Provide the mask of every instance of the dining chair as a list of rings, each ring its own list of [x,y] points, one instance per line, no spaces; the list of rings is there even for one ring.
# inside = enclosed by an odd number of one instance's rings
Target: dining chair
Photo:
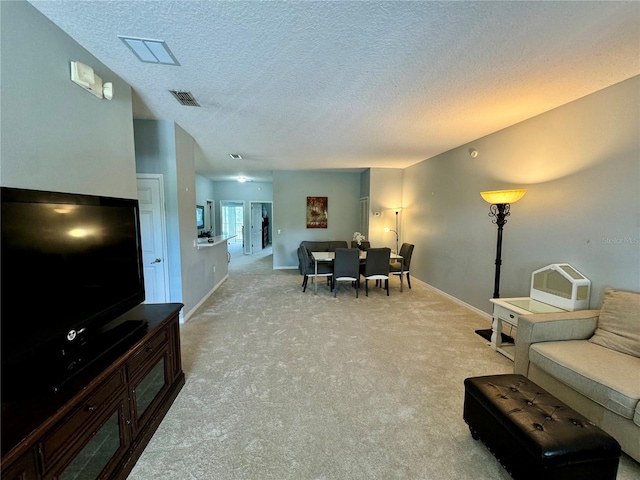
[[[368,296],[368,280],[385,280],[385,287],[388,297],[389,295],[389,280],[390,258],[390,248],[384,247],[382,248],[372,248],[367,251],[367,256],[364,264],[361,268],[361,273],[365,279],[365,288],[366,296]]]
[[[403,243],[400,249],[399,255],[402,256],[402,263],[396,262],[390,264],[390,273],[397,276],[406,275],[407,283],[410,289],[411,288],[410,277],[409,273],[412,254],[414,249],[414,245],[407,243]]]
[[[359,295],[360,269],[359,250],[353,248],[349,249],[345,248],[337,248],[335,251],[334,267],[333,272],[333,279],[334,283],[333,288],[334,297],[337,297],[338,283],[340,281],[349,281],[354,283],[355,287],[356,299]]]
[[[298,255],[300,260],[300,264],[304,278],[302,284],[303,292],[306,292],[309,277],[315,277],[315,264],[306,248],[301,245],[298,250]],[[323,262],[318,264],[318,277],[325,277],[332,290],[333,284],[332,278],[333,276],[333,268],[332,264]]]

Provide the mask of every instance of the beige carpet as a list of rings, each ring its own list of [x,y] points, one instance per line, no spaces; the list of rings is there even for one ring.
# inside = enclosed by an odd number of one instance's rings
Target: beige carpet
[[[323,283],[317,293],[300,291],[301,277],[296,270],[272,271],[270,249],[257,255],[232,258],[229,278],[182,328],[182,351],[187,383],[129,477],[133,480],[186,479],[345,479],[506,479],[510,478],[484,446],[472,439],[462,417],[464,377],[511,372],[513,363],[491,350],[473,330],[488,327],[488,321],[414,281],[413,289],[400,293],[398,279],[393,279],[390,298],[379,288],[356,300],[352,287],[342,285],[336,300]],[[640,466],[624,456],[618,479],[640,478]]]

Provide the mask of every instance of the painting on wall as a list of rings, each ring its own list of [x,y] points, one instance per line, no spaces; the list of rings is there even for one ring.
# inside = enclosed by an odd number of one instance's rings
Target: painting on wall
[[[328,220],[328,197],[307,197],[306,216],[307,228],[327,228]]]

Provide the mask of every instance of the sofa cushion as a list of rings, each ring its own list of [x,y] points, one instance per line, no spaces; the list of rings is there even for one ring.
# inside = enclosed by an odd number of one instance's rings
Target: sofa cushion
[[[629,419],[633,419],[640,397],[640,378],[637,374],[640,370],[640,358],[618,352],[585,340],[574,340],[570,341],[544,342],[530,345],[530,361],[553,377],[609,410]]]
[[[634,416],[633,420],[636,425],[640,427],[640,401],[636,407]]]
[[[619,291],[606,287],[603,302],[596,331],[589,341],[613,350],[640,358],[640,293],[633,292]]]

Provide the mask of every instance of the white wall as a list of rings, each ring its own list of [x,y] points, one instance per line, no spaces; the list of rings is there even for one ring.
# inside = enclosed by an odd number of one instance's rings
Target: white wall
[[[4,186],[130,198],[137,198],[131,94],[131,89],[128,85],[27,2],[4,2],[0,3],[1,114],[0,183]],[[70,60],[80,61],[92,67],[101,78],[114,84],[114,98],[110,101],[99,99],[72,82],[70,78]]]
[[[489,206],[479,195],[480,191],[523,187],[529,189],[524,198],[513,205],[504,232],[501,297],[528,295],[531,271],[551,263],[568,262],[592,281],[591,306],[598,308],[604,286],[640,291],[640,147],[638,139],[640,128],[640,76],[628,80],[410,167],[405,171],[403,196],[404,240],[416,244],[411,265],[412,275],[480,309],[489,312],[493,286],[497,228],[488,216]],[[470,147],[478,149],[479,156],[473,160],[468,153]]]
[[[298,267],[297,249],[302,240],[342,240],[350,242],[354,234],[359,228],[360,173],[275,171],[273,175],[273,196],[274,202],[273,227],[273,251],[275,268]],[[306,229],[306,196],[328,196],[328,229]]]

